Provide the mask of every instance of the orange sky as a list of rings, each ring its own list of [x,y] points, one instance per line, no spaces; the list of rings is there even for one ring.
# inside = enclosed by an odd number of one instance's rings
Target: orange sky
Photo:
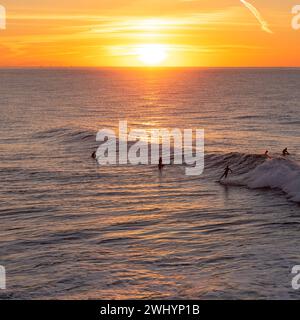
[[[253,12],[243,1],[235,0],[193,0],[71,0],[0,0],[0,4],[6,8],[7,15],[6,30],[0,30],[0,66],[142,66],[150,64],[165,66],[300,66],[300,32],[291,28],[292,8],[298,2],[287,0],[247,0],[259,11]]]

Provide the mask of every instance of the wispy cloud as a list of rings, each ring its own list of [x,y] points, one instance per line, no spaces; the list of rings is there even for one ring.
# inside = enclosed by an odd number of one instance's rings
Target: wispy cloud
[[[244,0],[240,0],[240,1],[245,7],[249,9],[259,22],[263,31],[270,33],[273,33],[271,29],[270,29],[268,24],[266,20],[264,20],[262,16],[258,10],[257,8],[250,3]]]

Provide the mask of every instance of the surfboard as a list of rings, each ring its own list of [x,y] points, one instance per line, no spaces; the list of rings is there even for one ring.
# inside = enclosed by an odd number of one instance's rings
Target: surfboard
[[[218,180],[220,181],[216,181],[216,183],[220,183],[219,184],[224,186],[228,186],[230,184],[225,180]]]

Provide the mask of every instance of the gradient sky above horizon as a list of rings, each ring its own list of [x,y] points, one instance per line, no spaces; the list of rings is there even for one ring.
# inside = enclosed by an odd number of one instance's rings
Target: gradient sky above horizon
[[[261,22],[240,0],[88,0],[42,0],[0,0],[0,4],[6,7],[7,15],[7,30],[0,30],[0,66],[143,66],[144,64],[139,57],[139,49],[147,51],[147,46],[156,45],[162,46],[167,55],[161,66],[300,66],[300,31],[293,30],[291,26],[292,15],[291,10],[294,5],[300,4],[300,0],[248,0],[260,13]],[[263,27],[266,22],[268,27]]]

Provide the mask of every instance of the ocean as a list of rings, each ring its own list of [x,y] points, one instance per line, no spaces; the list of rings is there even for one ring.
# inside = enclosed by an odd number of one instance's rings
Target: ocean
[[[0,299],[264,299],[298,299],[300,294],[291,287],[293,265],[300,265],[300,69],[221,69],[159,69],[119,69],[65,68],[37,69],[0,69],[0,264],[6,268],[7,290],[0,290]],[[96,140],[97,131],[104,128],[117,129],[120,121],[128,121],[129,128],[142,128],[148,130],[158,128],[205,129],[205,170],[201,176],[186,176],[184,166],[168,165],[159,173],[156,165],[122,166],[101,166],[90,156],[100,144]],[[228,163],[233,171],[223,184],[216,183]],[[291,155],[285,158],[281,157],[281,151],[287,147]],[[272,159],[266,159],[263,155],[267,149]]]

